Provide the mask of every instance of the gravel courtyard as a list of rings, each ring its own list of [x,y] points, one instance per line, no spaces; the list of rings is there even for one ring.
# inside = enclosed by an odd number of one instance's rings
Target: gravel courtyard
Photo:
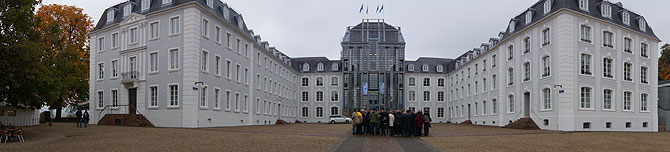
[[[363,149],[367,151],[383,150],[388,151],[540,151],[666,151],[670,149],[670,133],[581,132],[571,133],[552,131],[504,129],[505,128],[467,125],[441,124],[434,124],[431,130],[431,136],[418,138],[353,136],[349,132],[351,128],[350,124],[297,124],[266,126],[253,126],[187,129],[177,128],[148,128],[105,126],[91,126],[85,129],[74,128],[75,123],[56,123],[50,127],[45,125],[32,127],[24,127],[26,143],[0,143],[0,151],[359,151]],[[363,145],[389,145],[382,149],[368,148]]]

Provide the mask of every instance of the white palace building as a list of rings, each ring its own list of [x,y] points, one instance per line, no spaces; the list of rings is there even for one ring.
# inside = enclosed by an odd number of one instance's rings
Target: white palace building
[[[642,16],[624,8],[622,4],[599,0],[541,0],[511,19],[507,29],[488,41],[456,58],[421,58],[411,61],[405,59],[405,42],[400,28],[378,19],[366,19],[359,24],[348,28],[342,42],[342,57],[336,61],[321,57],[292,58],[271,46],[246,25],[242,16],[227,4],[217,0],[130,0],[107,9],[91,34],[90,95],[91,123],[123,125],[132,121],[122,119],[139,114],[158,127],[181,127],[188,128],[275,124],[279,120],[290,122],[327,123],[330,115],[349,115],[354,108],[369,109],[404,109],[429,111],[434,123],[470,123],[478,125],[507,126],[523,121],[544,130],[577,131],[617,131],[658,132],[657,60],[659,39]]]

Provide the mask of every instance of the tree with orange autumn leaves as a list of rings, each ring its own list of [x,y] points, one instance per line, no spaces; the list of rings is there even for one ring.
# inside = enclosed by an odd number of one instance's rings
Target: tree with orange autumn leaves
[[[662,51],[661,52],[661,56],[658,60],[659,69],[658,70],[658,77],[659,81],[664,80],[670,80],[670,44],[666,44],[661,47]]]
[[[53,69],[53,78],[57,80],[55,86],[57,90],[58,101],[49,103],[50,109],[58,109],[57,116],[61,108],[68,104],[87,101],[88,97],[89,63],[89,33],[93,28],[93,22],[92,18],[83,13],[83,9],[78,7],[62,5],[53,4],[49,5],[42,5],[35,14],[41,21],[36,30],[42,33],[41,42],[46,49],[45,62],[49,63]]]

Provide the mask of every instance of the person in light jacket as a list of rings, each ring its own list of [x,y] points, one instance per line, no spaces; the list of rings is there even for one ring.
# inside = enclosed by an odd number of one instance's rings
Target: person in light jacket
[[[352,113],[353,121],[353,134],[362,134],[363,121],[363,117],[361,113],[358,109],[355,109],[353,115]]]
[[[390,111],[388,114],[389,123],[388,121],[389,130],[389,136],[394,136],[395,130],[394,125],[395,117],[393,113],[393,111]]]

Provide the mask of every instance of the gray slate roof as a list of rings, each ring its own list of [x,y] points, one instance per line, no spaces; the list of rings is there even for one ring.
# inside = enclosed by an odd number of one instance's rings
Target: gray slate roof
[[[446,74],[452,70],[453,70],[453,66],[450,71],[449,66],[452,60],[453,59],[443,58],[422,57],[421,57],[414,61],[410,61],[406,60],[404,63],[405,70],[405,73],[419,73],[440,74]],[[443,65],[443,71],[441,72],[437,72],[437,68],[435,68],[439,65]],[[428,71],[424,71],[423,72],[422,67],[424,64],[429,66]],[[414,71],[409,71],[407,67],[410,65],[414,65]]]
[[[316,73],[335,72],[341,72],[342,70],[341,61],[339,60],[329,60],[328,58],[324,57],[304,57],[300,58],[293,58],[291,62],[291,67],[293,68],[297,71],[303,73]],[[324,67],[324,71],[318,71],[317,67],[319,63],[323,63]],[[310,68],[309,67],[309,71],[303,71],[303,64],[306,64],[305,63],[309,64]],[[334,64],[338,64],[338,69],[336,70],[332,70],[332,65]]]

